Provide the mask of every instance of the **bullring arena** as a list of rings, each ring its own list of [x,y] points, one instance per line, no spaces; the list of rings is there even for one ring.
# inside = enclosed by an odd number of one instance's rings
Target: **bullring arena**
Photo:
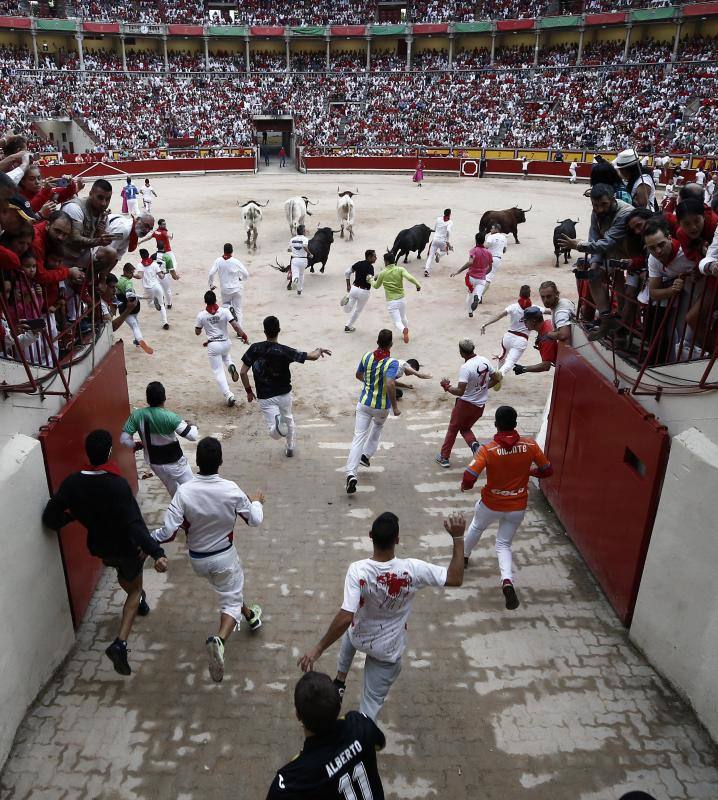
[[[290,4],[84,0],[0,0],[0,397],[0,609],[0,800],[402,799],[601,800],[716,800],[718,796],[718,607],[712,593],[717,552],[712,498],[718,481],[718,140],[714,116],[718,3],[578,2],[381,2]],[[451,519],[524,491],[499,484],[491,466],[467,489],[473,453],[459,434],[447,464],[438,459],[456,400],[445,391],[445,378],[456,388],[467,344],[497,367],[509,321],[487,322],[516,302],[525,284],[546,328],[529,328],[519,369],[509,369],[474,426],[477,453],[519,454],[493,422],[499,406],[515,408],[517,432],[537,440],[551,466],[531,474],[526,515],[512,543],[516,606],[497,567],[496,523],[487,528],[461,572],[459,536],[452,556]],[[313,683],[300,668],[341,608],[355,634],[374,599],[362,581],[354,612],[344,591],[348,565],[377,555],[373,524],[387,510],[400,520],[396,555],[450,568],[414,599],[401,666],[374,721],[387,740],[346,737],[350,720],[381,738],[364,712],[374,669],[391,661],[359,651],[343,686],[337,675],[338,640],[312,666],[335,682]],[[172,497],[138,451],[120,444],[125,419],[146,407],[146,386],[155,380],[166,389],[166,408],[178,414],[180,443],[198,485],[213,480],[199,466],[205,436],[219,440],[224,455],[219,475],[264,501],[262,523],[231,506],[234,533],[221,530],[222,551],[190,552],[192,504],[162,560],[137,550],[137,528],[160,532]],[[249,402],[239,375],[227,374],[234,405],[219,390],[207,358],[216,330],[196,328],[213,264],[228,242],[245,268],[241,324],[249,343],[228,332],[233,364],[264,338],[264,318],[278,317],[281,343],[302,352],[332,352],[290,367],[297,443],[287,454],[280,413],[270,436],[258,402]],[[374,249],[377,277],[398,232],[413,225],[436,226],[450,208],[452,249],[424,275],[428,245],[404,265],[422,289],[405,281],[408,343],[391,322],[383,287],[372,288],[364,311],[347,331],[345,270]],[[79,475],[130,486],[122,504],[108,491],[100,532],[118,531],[135,495],[142,518],[125,526],[149,607],[123,639],[116,632],[133,582],[92,554],[77,512],[92,495],[57,500],[63,482]],[[357,366],[371,352],[377,361],[416,359],[427,378],[405,375],[397,415],[389,411],[378,448],[350,493],[346,470],[362,386],[391,402],[391,391]],[[171,301],[132,278],[140,304],[141,348],[107,277],[154,266],[138,254],[160,219],[165,220],[177,266]],[[225,642],[223,671],[217,672],[216,624],[226,604],[197,573],[197,562],[236,548],[244,574],[243,604],[262,608],[261,628],[244,623]],[[100,178],[111,184],[112,247],[128,246],[116,264],[100,240],[103,224],[55,239],[53,213],[27,181],[35,171],[49,197],[71,199],[79,175],[81,203]],[[466,265],[485,211],[513,209],[525,214],[480,305],[467,315]],[[305,231],[335,230],[324,272],[306,272],[301,295],[276,266],[290,264],[286,200],[311,200]],[[576,250],[556,266],[553,229],[564,220],[576,220],[576,239],[598,247],[604,306]],[[548,280],[573,307],[569,321],[557,324],[538,291]],[[338,235],[337,192],[353,192],[353,238]],[[247,245],[242,210],[250,200],[263,205],[256,250]],[[99,462],[84,452],[88,435],[99,427],[112,434],[112,452]],[[301,681],[316,688],[306,712],[330,718],[321,732],[299,719]],[[595,176],[618,156],[638,171],[607,186]],[[150,182],[152,222],[124,200]],[[388,573],[380,630],[391,629],[394,573]],[[657,205],[641,206],[634,175],[654,185]],[[376,340],[384,328],[394,329],[390,357]],[[52,277],[51,257],[80,271]],[[567,332],[553,351],[545,344],[564,324]],[[292,773],[306,780],[304,792],[286,786]],[[204,522],[225,508],[219,493]],[[652,238],[669,242],[661,261]],[[247,375],[257,393],[260,370]]]

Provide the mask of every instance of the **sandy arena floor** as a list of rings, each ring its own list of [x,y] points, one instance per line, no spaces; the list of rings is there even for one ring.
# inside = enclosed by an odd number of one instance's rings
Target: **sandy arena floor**
[[[168,332],[161,331],[159,316],[145,305],[140,322],[155,355],[135,351],[124,328],[131,401],[143,404],[145,383],[158,378],[167,387],[168,405],[225,442],[225,473],[250,493],[261,488],[267,495],[263,528],[238,531],[236,542],[245,568],[247,601],[263,605],[266,624],[254,638],[244,629],[229,642],[224,684],[210,682],[203,643],[216,624],[215,596],[190,570],[183,543],[168,545],[171,561],[167,576],[145,571],[151,616],[137,621],[130,645],[133,676],[124,680],[113,672],[102,651],[114,636],[122,595],[106,575],[78,636],[78,646],[24,722],[0,783],[1,798],[119,798],[253,800],[264,797],[275,770],[298,752],[302,739],[292,705],[297,656],[318,639],[340,604],[346,565],[371,553],[367,533],[371,519],[388,508],[400,515],[402,553],[447,564],[451,546],[440,520],[454,509],[470,514],[478,494],[462,495],[457,488],[469,451],[459,439],[449,471],[434,464],[452,405],[437,383],[442,374],[457,380],[459,338],[472,336],[481,355],[498,354],[505,325],[497,323],[481,338],[480,322],[515,300],[520,286],[551,279],[571,298],[575,286],[569,268],[554,269],[551,239],[555,219],[580,215],[579,235],[586,233],[590,210],[581,186],[544,182],[429,177],[420,190],[405,176],[350,175],[340,183],[359,190],[355,241],[334,243],[326,274],[308,275],[302,298],[285,291],[284,277],[267,266],[277,254],[284,261],[289,236],[281,203],[299,192],[319,202],[311,222],[334,225],[337,175],[308,175],[273,168],[256,176],[157,178],[155,213],[168,219],[181,272]],[[535,492],[514,546],[520,609],[507,613],[500,591],[491,530],[476,549],[462,589],[421,592],[414,606],[402,671],[378,720],[389,740],[380,763],[388,798],[439,798],[499,800],[615,800],[628,789],[644,789],[660,800],[714,800],[718,795],[717,752],[695,718],[629,643],[627,636],[541,496]],[[407,293],[412,344],[397,343],[394,355],[417,358],[434,377],[404,395],[401,417],[388,420],[381,449],[351,498],[344,491],[343,465],[351,438],[358,387],[355,365],[388,321],[383,294],[372,297],[353,334],[343,333],[344,269],[371,246],[381,253],[403,226],[432,221],[447,205],[454,210],[454,252],[427,281],[417,260],[409,261],[424,289]],[[262,317],[276,313],[283,326],[282,341],[299,348],[329,347],[333,357],[293,368],[298,441],[296,458],[287,460],[280,444],[268,438],[257,406],[248,406],[240,389],[236,409],[225,408],[192,323],[202,304],[208,268],[228,239],[253,274],[245,290],[245,327],[252,340],[260,340]],[[510,244],[501,275],[472,321],[465,317],[463,280],[447,276],[464,261],[483,210],[516,204],[534,206],[520,232],[521,245]],[[551,375],[508,376],[501,393],[491,393],[486,418],[475,427],[480,438],[491,438],[493,409],[501,402],[517,406],[522,430],[533,434],[539,424]],[[246,256],[236,200],[270,200],[256,255]],[[158,479],[141,481],[141,501],[150,526],[158,523],[169,500]],[[345,709],[357,707],[361,679],[358,660],[349,678]],[[336,646],[317,665],[333,675]],[[245,347],[232,340],[237,364]],[[538,360],[530,347],[524,362]]]

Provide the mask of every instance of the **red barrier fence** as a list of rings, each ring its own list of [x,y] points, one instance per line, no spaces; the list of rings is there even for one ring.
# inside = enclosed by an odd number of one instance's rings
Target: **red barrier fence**
[[[216,158],[186,158],[139,160],[140,161],[97,162],[90,164],[82,164],[68,163],[59,165],[55,164],[42,167],[43,177],[60,177],[64,175],[81,175],[85,178],[109,177],[127,174],[138,175],[200,171],[240,171],[255,172],[255,157],[218,157]]]
[[[335,170],[352,171],[377,171],[398,170],[415,171],[418,160],[416,156],[303,156],[302,162],[307,171]],[[459,173],[460,158],[432,157],[423,157],[422,161],[425,172],[440,171]]]
[[[541,482],[541,488],[624,625],[630,625],[668,458],[669,438],[667,431],[629,395],[622,394],[574,349],[560,344],[547,435],[547,454],[554,468],[554,474]]]
[[[137,476],[134,455],[130,449],[119,445],[120,432],[129,413],[129,402],[123,345],[117,342],[84,383],[80,390],[56,417],[52,417],[39,433],[44,458],[48,485],[51,494],[55,492],[66,476],[83,468],[87,461],[84,450],[84,439],[93,429],[102,428],[110,431],[114,439],[113,458],[119,465],[135,493],[137,489]],[[83,618],[103,568],[101,561],[88,553],[86,545],[86,530],[76,521],[61,529],[59,542],[74,625],[78,627]]]

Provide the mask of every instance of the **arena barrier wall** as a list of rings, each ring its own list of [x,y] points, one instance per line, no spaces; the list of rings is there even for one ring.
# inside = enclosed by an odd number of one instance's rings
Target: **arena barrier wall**
[[[628,394],[622,394],[573,348],[561,344],[556,369],[548,428],[546,450],[555,474],[541,482],[541,488],[624,625],[628,626],[631,621],[660,496],[668,457],[669,437],[667,430]]]
[[[99,427],[111,431],[114,442],[112,458],[120,467],[135,494],[138,488],[134,452],[119,445],[120,432],[129,414],[129,401],[123,344],[117,341],[88,377],[79,391],[61,411],[40,429],[39,437],[42,447],[49,492],[54,493],[66,476],[83,468],[87,461],[84,450],[84,439],[89,432]],[[78,627],[83,618],[103,569],[102,562],[88,553],[86,546],[86,530],[79,523],[73,522],[63,528],[59,535],[59,543],[74,626]]]
[[[43,177],[57,178],[66,175],[80,175],[84,178],[116,177],[127,174],[134,176],[166,173],[230,171],[256,172],[255,158],[250,156],[245,157],[152,159],[154,160],[95,162],[91,164],[66,163],[61,165],[55,164],[41,167]]]
[[[417,165],[417,156],[312,156],[302,155],[302,163],[307,172],[328,170],[347,171],[406,171],[413,172]],[[422,158],[424,172],[452,172],[458,175],[460,166],[460,158],[430,157]]]

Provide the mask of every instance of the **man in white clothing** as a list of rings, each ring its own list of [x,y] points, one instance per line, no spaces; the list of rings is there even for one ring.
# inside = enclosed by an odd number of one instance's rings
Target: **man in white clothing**
[[[705,185],[704,190],[704,205],[711,205],[716,188],[716,173],[711,173],[710,178]]]
[[[695,173],[694,182],[702,188],[704,187],[706,176],[705,172],[699,167]]]
[[[576,160],[572,160],[569,165],[569,180],[570,184],[575,184],[577,180],[577,164]]]
[[[163,265],[150,255],[145,248],[139,250],[141,260],[133,277],[142,280],[143,298],[151,301],[155,309],[160,312],[163,330],[168,330],[169,326],[164,294],[159,280],[164,274]]]
[[[325,634],[316,646],[306,652],[297,662],[304,672],[312,670],[315,662],[334,642],[342,638],[335,683],[343,697],[347,675],[357,650],[366,653],[362,698],[359,711],[375,720],[385,701],[390,688],[401,671],[401,658],[406,646],[406,631],[414,596],[423,587],[462,586],[464,573],[463,551],[466,522],[462,514],[453,514],[443,522],[452,539],[453,547],[451,560],[447,569],[418,559],[396,557],[395,549],[399,541],[399,520],[392,512],[384,512],[374,520],[369,534],[373,547],[372,557],[351,564],[346,574],[343,602]]]
[[[217,299],[214,291],[207,291],[204,296],[206,308],[197,315],[195,326],[195,334],[199,336],[203,331],[207,337],[206,346],[211,367],[217,383],[229,407],[235,406],[236,400],[234,394],[230,391],[225,373],[225,365],[234,382],[239,381],[239,374],[232,360],[230,350],[230,342],[228,336],[228,325],[232,327],[245,344],[249,341],[247,336],[235,319],[231,310],[217,305]]]
[[[451,217],[451,209],[445,209],[442,216],[436,218],[433,238],[429,248],[428,254],[425,266],[424,276],[430,278],[432,262],[438,263],[442,254],[446,254],[453,249],[450,243],[450,235],[453,224]]]
[[[491,227],[490,233],[486,236],[484,244],[491,254],[492,258],[492,267],[486,276],[487,285],[484,294],[488,291],[493,280],[496,278],[501,266],[503,256],[507,250],[508,240],[507,236],[503,233],[501,224],[494,222]]]
[[[139,238],[144,236],[154,228],[154,219],[149,213],[143,213],[136,217],[129,217],[125,215],[110,215],[107,220],[106,231],[111,237],[113,241],[112,246],[116,250],[118,258],[122,258],[128,250],[132,251],[136,249]]]
[[[152,186],[151,186],[149,178],[146,178],[144,182],[144,186],[140,188],[140,194],[142,198],[143,206],[145,212],[150,213],[152,208],[153,198],[158,196]]]
[[[497,314],[482,325],[481,330],[481,335],[485,335],[487,327],[504,318],[508,318],[508,329],[502,339],[502,353],[499,359],[499,373],[504,377],[520,361],[528,345],[529,331],[524,321],[525,309],[532,306],[530,295],[531,291],[529,285],[523,285],[520,290],[518,301],[507,306],[503,312]]]
[[[303,289],[305,272],[308,264],[308,258],[311,253],[308,247],[309,240],[305,233],[305,226],[300,224],[297,228],[297,234],[290,241],[288,250],[291,254],[290,262],[291,278],[291,283],[288,288],[296,290],[297,295],[301,295]]]
[[[215,682],[221,682],[224,675],[224,655],[225,643],[234,630],[238,630],[243,616],[253,632],[262,626],[262,611],[259,605],[246,606],[244,602],[244,575],[234,542],[234,526],[238,516],[250,527],[258,527],[263,521],[264,495],[260,492],[249,498],[236,483],[222,478],[218,474],[222,461],[221,443],[213,437],[205,437],[198,443],[196,457],[199,472],[194,479],[179,486],[165,515],[164,526],[154,531],[151,536],[158,542],[170,541],[182,527],[186,532],[190,562],[195,573],[209,581],[220,597],[220,621],[218,633],[206,639],[210,675]]]
[[[215,290],[217,276],[221,287],[222,305],[226,308],[233,310],[239,325],[243,324],[243,282],[249,278],[249,273],[245,266],[237,259],[233,257],[233,247],[231,243],[225,243],[223,250],[223,255],[216,259],[209,272],[208,280],[210,290]]]
[[[350,316],[344,328],[345,332],[351,333],[355,331],[354,324],[368,301],[371,287],[370,281],[374,273],[374,265],[377,258],[375,250],[366,250],[364,260],[356,262],[345,270],[346,285],[348,293],[339,303]]]

